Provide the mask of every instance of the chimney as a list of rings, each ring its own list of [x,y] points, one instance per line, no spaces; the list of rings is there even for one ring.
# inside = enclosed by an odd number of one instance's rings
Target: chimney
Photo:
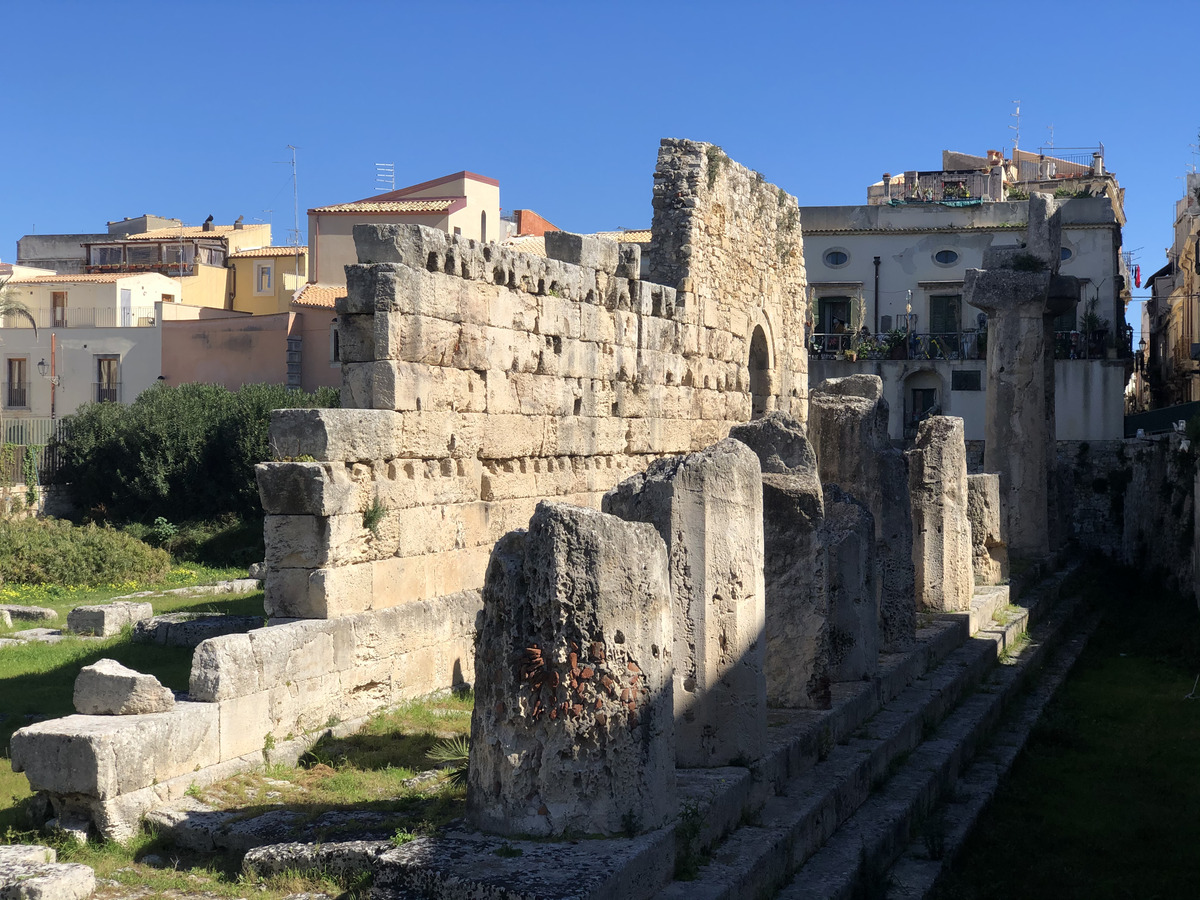
[[[239,216],[235,221],[233,225],[234,230],[243,230],[244,226],[244,216]]]
[[[207,232],[213,231],[213,221],[214,217],[210,214],[204,222],[202,226],[202,231]]]

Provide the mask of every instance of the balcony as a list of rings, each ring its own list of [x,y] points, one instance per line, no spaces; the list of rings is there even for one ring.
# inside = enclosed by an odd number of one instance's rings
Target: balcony
[[[3,383],[0,393],[3,398],[5,408],[29,408],[29,382],[9,382]]]
[[[100,328],[123,327],[154,327],[156,323],[154,306],[119,309],[114,307],[88,308],[41,308],[29,310],[39,328]],[[22,316],[0,317],[0,327],[32,329],[29,321]]]
[[[182,263],[144,263],[90,264],[85,267],[86,274],[134,274],[155,273],[170,277],[190,276],[196,274],[194,261]]]
[[[93,398],[95,402],[104,403],[108,402],[115,403],[121,402],[121,383],[101,382],[99,383],[93,383]]]
[[[926,359],[972,360],[986,358],[986,332],[968,330],[959,332],[933,333],[897,332],[875,335],[857,333],[811,334],[809,346],[810,358],[829,359],[919,360]]]

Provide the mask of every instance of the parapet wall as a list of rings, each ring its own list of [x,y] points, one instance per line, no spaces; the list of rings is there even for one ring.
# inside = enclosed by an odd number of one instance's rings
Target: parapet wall
[[[658,196],[672,184],[682,196],[695,174],[681,169],[677,143],[665,142],[656,176],[655,228],[667,236],[676,225],[692,236],[687,247],[672,245],[674,257],[721,257],[721,265],[677,266],[683,288],[641,281],[639,247],[563,233],[547,234],[548,260],[414,226],[356,226],[359,265],[347,267],[348,294],[337,310],[344,383],[341,410],[281,410],[272,415],[271,443],[276,462],[260,467],[260,491],[266,512],[266,606],[272,615],[326,618],[480,588],[492,546],[504,533],[526,526],[539,500],[552,499],[598,508],[604,492],[659,457],[696,451],[724,439],[732,425],[750,420],[755,405],[802,414],[806,374],[803,348],[804,274],[794,200],[727,159],[700,203],[660,214]],[[720,207],[731,226],[723,231],[711,220]],[[789,223],[786,246],[779,235],[781,217]]]

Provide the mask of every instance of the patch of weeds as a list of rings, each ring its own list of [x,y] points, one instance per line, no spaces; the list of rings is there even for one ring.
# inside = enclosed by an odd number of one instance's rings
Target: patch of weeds
[[[676,854],[675,879],[681,881],[694,881],[698,875],[700,867],[708,861],[700,849],[699,840],[703,824],[703,815],[699,801],[694,798],[689,798],[680,802],[680,809],[675,830],[676,842]]]
[[[635,811],[631,809],[622,816],[622,830],[626,836],[632,838],[639,834],[641,830],[641,820]]]
[[[714,186],[721,169],[728,164],[728,158],[719,146],[715,145],[709,145],[706,149],[706,171],[707,187],[711,190]]]
[[[443,739],[426,753],[426,757],[429,761],[449,770],[449,780],[452,784],[466,786],[469,767],[469,737],[465,735],[459,735],[452,738]]]
[[[1007,644],[999,654],[998,659],[1002,664],[1011,665],[1030,643],[1030,637],[1028,632],[1020,632],[1011,643]]]
[[[523,850],[506,842],[493,851],[493,855],[505,858],[513,858],[523,856]]]
[[[397,828],[390,840],[393,846],[400,847],[418,839],[422,835],[416,831]]]
[[[378,527],[388,510],[387,504],[377,496],[372,501],[370,505],[363,513],[362,525],[374,535],[378,536]]]
[[[935,812],[925,819],[921,827],[921,836],[927,857],[931,860],[940,860],[945,857],[946,843],[946,825],[944,817],[940,812]]]
[[[818,760],[822,762],[826,760],[832,751],[835,742],[832,729],[826,728],[821,733],[818,739]]]

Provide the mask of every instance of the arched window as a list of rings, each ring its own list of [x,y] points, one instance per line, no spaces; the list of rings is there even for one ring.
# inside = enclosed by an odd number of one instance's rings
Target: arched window
[[[765,335],[761,326],[756,326],[751,339],[748,362],[750,386],[752,398],[752,418],[760,418],[768,412],[771,393],[770,360],[769,349]]]

